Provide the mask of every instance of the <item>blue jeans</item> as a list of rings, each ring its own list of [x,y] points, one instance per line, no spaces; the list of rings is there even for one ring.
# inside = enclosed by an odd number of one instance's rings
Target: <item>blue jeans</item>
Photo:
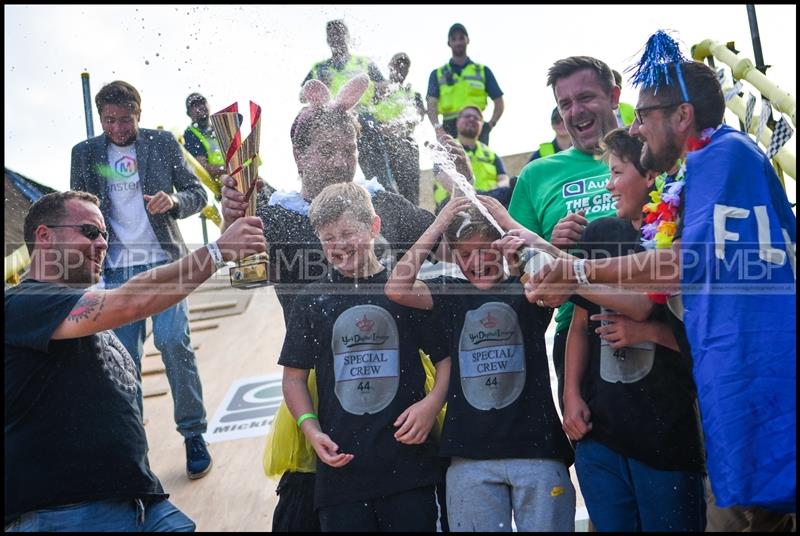
[[[162,499],[149,503],[138,500],[109,500],[91,501],[38,510],[26,513],[4,528],[6,532],[159,532],[195,532],[195,523],[167,500]]]
[[[174,418],[179,433],[185,437],[200,435],[207,430],[206,412],[203,404],[202,387],[195,356],[190,339],[188,315],[188,303],[185,298],[179,303],[152,317],[155,346],[161,353],[174,404]],[[146,329],[145,319],[116,328],[114,332],[132,356],[140,375]],[[107,289],[117,288],[134,276],[165,263],[152,264],[105,270],[104,281]],[[137,401],[143,415],[143,398],[140,384],[137,388]]]
[[[705,500],[702,474],[688,471],[664,471],[655,469],[643,463],[619,454],[597,441],[585,439],[577,443],[575,455],[575,467],[581,490],[591,521],[599,531],[631,532],[646,531],[684,531],[703,532],[705,525]]]

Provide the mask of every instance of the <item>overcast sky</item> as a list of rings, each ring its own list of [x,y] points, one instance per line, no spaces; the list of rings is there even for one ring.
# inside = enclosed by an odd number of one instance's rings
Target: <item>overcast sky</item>
[[[659,28],[673,30],[688,55],[690,46],[708,38],[723,42],[733,41],[744,56],[754,58],[745,5],[713,6],[596,6],[507,6],[503,5],[437,6],[410,5],[396,6],[39,6],[8,5],[4,7],[5,69],[5,166],[61,191],[69,187],[70,148],[86,136],[80,72],[90,72],[92,96],[106,83],[119,79],[132,83],[142,94],[141,128],[162,127],[181,133],[189,121],[183,104],[187,95],[196,90],[207,96],[212,113],[236,101],[246,104],[249,99],[262,106],[261,175],[278,188],[292,188],[298,183],[288,135],[291,122],[297,112],[300,84],[313,63],[331,56],[325,40],[325,21],[343,17],[350,29],[353,52],[371,57],[386,74],[388,59],[398,51],[408,52],[412,63],[408,81],[424,96],[430,71],[448,61],[447,30],[453,22],[462,22],[470,35],[469,57],[492,68],[505,95],[506,110],[491,138],[491,149],[502,155],[534,150],[542,142],[553,138],[548,119],[555,102],[545,82],[547,69],[555,60],[572,55],[594,55],[621,72],[637,58],[648,37]],[[796,6],[758,5],[756,9],[769,78],[796,97]],[[200,225],[195,217],[180,222],[186,242],[201,243]],[[418,142],[433,138],[433,129],[427,121],[417,129]],[[625,87],[622,100],[636,104],[635,90]],[[95,134],[102,132],[94,109]],[[423,150],[422,167],[430,167]],[[796,152],[794,137],[789,146]]]

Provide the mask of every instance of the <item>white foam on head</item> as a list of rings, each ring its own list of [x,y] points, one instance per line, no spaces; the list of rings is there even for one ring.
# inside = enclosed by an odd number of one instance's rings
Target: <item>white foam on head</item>
[[[460,238],[462,231],[468,226],[472,223],[471,218],[467,212],[459,212],[457,215],[462,217],[463,219],[462,223],[456,233],[456,238]]]
[[[505,236],[505,232],[492,216],[487,209],[477,198],[477,194],[472,184],[461,174],[456,169],[454,162],[455,156],[450,153],[447,148],[438,142],[428,142],[424,145],[429,151],[432,161],[436,164],[452,178],[457,188],[462,191],[467,198],[476,206],[484,217],[497,229],[501,236]]]

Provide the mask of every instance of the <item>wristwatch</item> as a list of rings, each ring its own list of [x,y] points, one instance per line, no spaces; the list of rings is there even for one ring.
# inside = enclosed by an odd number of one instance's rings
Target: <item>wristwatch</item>
[[[573,269],[577,281],[579,286],[588,286],[590,283],[585,270],[585,259],[577,259],[573,261]]]

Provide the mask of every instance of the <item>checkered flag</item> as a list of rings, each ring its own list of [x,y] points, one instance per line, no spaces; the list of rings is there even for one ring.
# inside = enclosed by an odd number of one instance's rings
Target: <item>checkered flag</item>
[[[752,94],[748,94],[748,98],[746,106],[745,129],[746,132],[749,133],[751,128],[756,99]]]
[[[771,106],[770,101],[766,98],[762,96],[762,103],[761,108],[759,125],[756,134],[756,141],[760,141],[763,130],[766,125],[769,118],[771,114]]]
[[[724,95],[725,102],[730,101],[733,97],[737,95],[741,92],[743,85],[741,81],[737,81],[735,85],[727,90]]]
[[[772,135],[767,152],[767,157],[772,158],[777,154],[781,147],[787,143],[794,133],[793,130],[784,117],[781,117],[780,121],[777,123]]]

